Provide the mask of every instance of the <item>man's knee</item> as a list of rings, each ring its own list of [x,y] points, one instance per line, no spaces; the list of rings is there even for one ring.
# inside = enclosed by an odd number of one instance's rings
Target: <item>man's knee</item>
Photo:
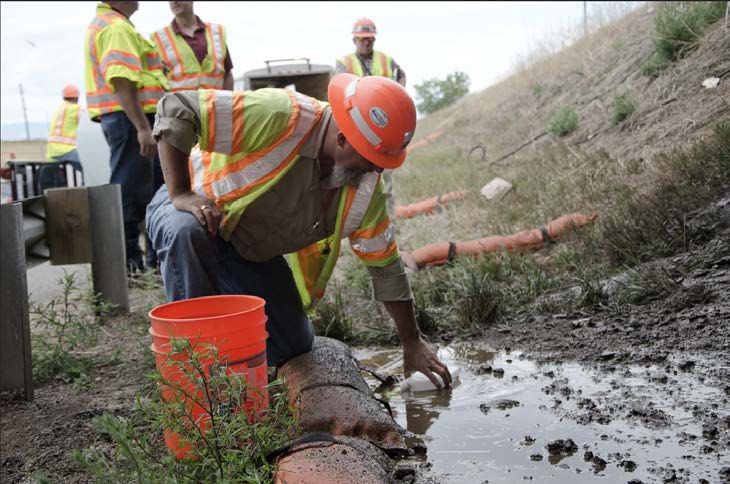
[[[162,246],[163,245],[174,253],[199,253],[202,251],[208,251],[213,249],[212,241],[209,234],[201,224],[197,221],[193,215],[186,212],[180,212],[167,223],[164,229]],[[157,246],[159,242],[159,238],[152,238],[155,249],[159,251],[162,248]],[[178,215],[188,215],[188,217]]]

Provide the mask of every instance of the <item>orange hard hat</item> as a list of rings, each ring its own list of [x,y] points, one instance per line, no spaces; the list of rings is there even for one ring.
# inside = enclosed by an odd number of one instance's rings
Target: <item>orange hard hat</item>
[[[340,73],[333,77],[328,86],[328,96],[334,118],[343,134],[356,151],[370,162],[380,167],[390,169],[399,167],[405,159],[407,146],[412,138],[416,127],[416,109],[413,100],[401,85],[390,79],[378,76],[359,77],[348,73]]]
[[[353,26],[352,35],[356,37],[375,37],[377,33],[376,27],[373,21],[366,17],[362,17],[355,22]]]
[[[75,85],[71,84],[64,86],[62,93],[63,97],[64,98],[78,98],[79,96],[79,90]]]

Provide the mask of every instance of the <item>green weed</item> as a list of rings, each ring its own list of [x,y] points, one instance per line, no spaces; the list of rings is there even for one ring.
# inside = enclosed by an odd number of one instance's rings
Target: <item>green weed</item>
[[[170,358],[166,363],[179,373],[184,384],[164,379],[159,372],[149,375],[151,384],[148,394],[139,393],[129,418],[105,414],[92,420],[97,431],[108,436],[114,444],[114,449],[109,453],[98,447],[91,447],[74,453],[75,460],[94,475],[98,482],[181,482],[254,483],[269,482],[275,469],[266,459],[266,455],[302,433],[289,403],[282,381],[271,382],[265,390],[270,396],[269,406],[260,422],[251,419],[244,409],[251,403],[251,392],[260,392],[247,386],[243,378],[227,371],[225,361],[220,360],[215,348],[209,346],[207,355],[194,350],[187,340],[172,340]],[[189,445],[191,449],[186,459],[177,460],[172,453],[167,452],[161,437],[164,428],[179,434],[181,445]],[[197,423],[190,415],[191,401],[204,410],[204,417]],[[163,387],[174,395],[166,401],[162,399]],[[252,407],[246,411],[252,414],[259,409]],[[213,363],[209,364],[208,357],[213,357]]]
[[[717,124],[712,137],[690,148],[678,149],[655,160],[658,176],[653,184],[640,190],[625,190],[617,193],[617,198],[601,219],[601,232],[599,239],[611,261],[617,265],[632,264],[660,257],[668,256],[688,248],[690,244],[702,242],[707,234],[701,231],[693,232],[687,224],[688,215],[693,211],[704,206],[727,192],[730,182],[730,121]]]
[[[534,96],[536,100],[539,100],[543,94],[544,88],[540,83],[535,83],[530,86],[530,87]]]
[[[100,302],[100,298],[82,294],[76,283],[76,274],[64,272],[57,282],[62,289],[61,296],[53,298],[46,303],[31,304],[29,311],[34,325],[38,331],[33,334],[33,377],[36,382],[43,382],[58,377],[67,382],[82,384],[86,381],[88,370],[93,363],[91,358],[78,356],[77,352],[96,344],[99,324],[94,320],[94,315],[107,313],[110,309],[110,305]],[[85,304],[90,304],[91,314],[88,313]]]
[[[620,123],[632,115],[636,108],[631,98],[625,95],[624,95],[614,97],[614,108],[611,120],[614,126]]]
[[[570,133],[577,127],[578,121],[578,117],[576,111],[572,108],[566,105],[555,112],[550,121],[548,129],[551,133],[557,136],[564,136]]]
[[[709,1],[705,2],[664,2],[659,5],[655,19],[654,38],[654,51],[651,56],[642,67],[642,75],[657,75],[672,62],[683,57],[696,48],[697,42],[702,36],[707,27],[724,16],[726,11],[726,1]]]
[[[315,334],[336,339],[345,342],[353,339],[353,318],[347,313],[344,293],[333,284],[334,287],[330,288],[331,296],[323,300],[317,305],[315,315],[312,319]]]

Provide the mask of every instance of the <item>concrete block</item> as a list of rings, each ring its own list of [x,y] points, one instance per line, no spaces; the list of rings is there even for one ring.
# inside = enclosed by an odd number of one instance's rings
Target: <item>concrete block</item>
[[[496,177],[483,187],[480,192],[487,199],[494,202],[499,202],[512,188],[512,184],[498,177]]]

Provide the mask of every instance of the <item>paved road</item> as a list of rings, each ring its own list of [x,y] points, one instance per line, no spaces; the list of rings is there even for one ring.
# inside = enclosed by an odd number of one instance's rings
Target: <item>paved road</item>
[[[49,261],[27,270],[27,283],[30,303],[47,302],[52,298],[62,295],[62,287],[59,283],[59,279],[63,277],[65,271],[70,274],[75,272],[76,276],[76,287],[83,291],[90,287],[91,268],[91,264],[55,265],[51,265]]]

